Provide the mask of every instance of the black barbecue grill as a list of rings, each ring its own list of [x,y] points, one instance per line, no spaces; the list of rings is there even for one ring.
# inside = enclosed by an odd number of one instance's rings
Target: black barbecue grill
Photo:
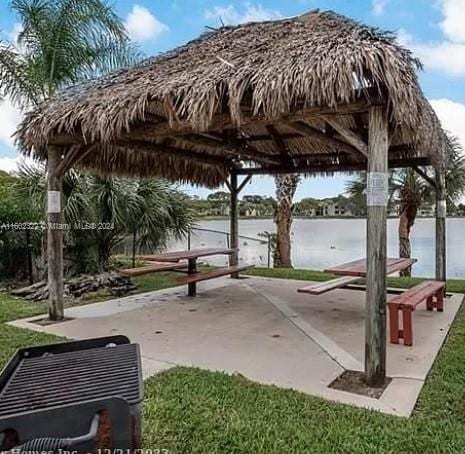
[[[101,338],[21,349],[17,351],[0,375],[0,450],[5,451],[13,449],[20,451],[55,451],[70,448],[79,452],[91,452],[97,449],[136,449],[140,447],[140,406],[143,392],[139,347],[123,336]]]

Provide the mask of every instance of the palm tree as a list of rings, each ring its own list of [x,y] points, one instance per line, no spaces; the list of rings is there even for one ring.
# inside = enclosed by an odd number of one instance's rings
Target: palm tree
[[[279,175],[275,177],[277,205],[275,214],[276,234],[276,246],[274,258],[274,265],[278,267],[292,267],[291,254],[291,241],[290,236],[291,232],[293,205],[293,200],[298,184],[300,180],[300,176],[296,174],[286,174],[284,175]]]
[[[434,188],[420,177],[414,169],[402,169],[390,173],[389,184],[389,207],[396,203],[399,209],[399,223],[398,227],[399,247],[399,257],[411,258],[411,250],[410,233],[415,222],[418,210],[423,204],[434,204]],[[446,167],[446,190],[448,210],[452,212],[452,209],[465,191],[465,158],[462,153],[462,149],[456,138],[450,137],[451,150]],[[364,196],[366,188],[366,173],[362,173],[356,178],[348,183],[346,187],[348,193],[353,197],[359,200]],[[401,271],[402,276],[411,276],[411,269]],[[428,169],[422,169],[424,173],[428,176]]]
[[[10,0],[10,7],[20,20],[20,31],[12,42],[0,41],[0,97],[8,97],[21,108],[27,109],[54,95],[57,91],[67,86],[121,67],[127,66],[139,60],[141,56],[129,40],[123,22],[113,11],[106,0]],[[76,174],[72,174],[70,178],[82,178]],[[65,215],[70,208],[65,206]],[[45,258],[45,244],[42,254]]]
[[[69,273],[74,274],[105,271],[109,269],[111,255],[114,249],[130,235],[133,240],[133,255],[139,246],[154,251],[163,248],[170,237],[180,238],[186,234],[194,222],[194,215],[186,196],[168,183],[158,180],[134,180],[122,178],[104,178],[80,174],[70,170],[63,179],[64,211],[64,223],[72,227],[65,234],[66,256],[69,263]],[[18,177],[12,192],[16,194],[18,199],[32,203],[43,218],[46,190],[45,168],[22,165],[18,173]]]
[[[194,223],[195,216],[188,197],[163,180],[151,179],[138,181],[135,190],[140,203],[134,205],[133,215],[127,223],[127,228],[132,236],[132,262],[135,267],[135,256],[137,248],[154,251],[165,248],[170,237],[180,239],[186,236]]]
[[[9,96],[16,103],[23,107],[30,107],[51,96],[60,88],[132,63],[139,59],[138,53],[129,40],[122,22],[105,0],[11,0],[10,5],[12,10],[20,18],[21,28],[15,42],[0,42],[0,87],[5,95]]]

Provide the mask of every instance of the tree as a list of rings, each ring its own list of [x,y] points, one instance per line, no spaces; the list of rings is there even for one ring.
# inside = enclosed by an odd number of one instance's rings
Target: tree
[[[212,205],[216,210],[216,215],[225,216],[228,214],[228,210],[230,202],[230,193],[223,191],[218,191],[207,195],[207,199]]]
[[[133,255],[138,247],[147,248],[155,251],[165,247],[168,239],[172,236],[179,238],[188,232],[194,221],[194,216],[187,197],[168,183],[153,179],[140,181],[122,178],[103,178],[70,171],[65,176],[63,181],[64,211],[64,223],[70,228],[66,229],[65,246],[69,274],[90,273],[109,270],[111,253],[126,238],[131,237],[133,244]],[[42,217],[46,190],[45,167],[32,167],[24,165],[19,169],[15,192],[19,197],[38,207]]]
[[[14,42],[0,41],[0,97],[8,97],[22,108],[30,108],[49,98],[62,88],[121,67],[127,66],[139,60],[140,56],[137,50],[129,41],[123,22],[114,12],[105,0],[11,0],[10,6],[20,21],[20,30]]]
[[[391,172],[389,180],[389,207],[396,203],[399,208],[399,223],[398,227],[399,247],[399,257],[411,258],[411,245],[410,238],[411,230],[415,222],[418,210],[423,204],[431,203],[434,199],[434,188],[413,169],[409,168]],[[452,210],[458,200],[465,190],[465,160],[460,146],[455,138],[449,138],[452,150],[446,164],[446,188],[448,211]],[[348,183],[347,190],[353,197],[359,198],[364,197],[366,186],[366,173],[362,173],[354,180]],[[401,271],[402,276],[411,276],[411,269]],[[423,172],[428,176],[428,169],[424,168]],[[432,174],[429,178],[435,178]]]
[[[28,276],[31,282],[33,278],[32,254],[40,252],[40,240],[41,232],[34,229],[32,223],[36,222],[40,220],[36,206],[27,199],[18,199],[16,191],[16,185],[19,178],[0,171],[0,276],[4,278],[15,277],[17,280]],[[24,228],[23,224],[31,224],[30,228]]]
[[[319,201],[317,199],[311,198],[304,198],[295,204],[295,212],[299,215],[306,216],[310,216],[315,212],[319,205]]]
[[[30,107],[51,96],[60,88],[132,63],[141,57],[128,39],[124,25],[105,0],[12,0],[10,4],[12,10],[19,18],[22,26],[15,42],[0,42],[0,86],[4,94],[20,105]]]
[[[293,200],[300,178],[298,174],[286,174],[284,175],[279,175],[275,177],[277,203],[275,216],[276,232],[276,241],[275,266],[288,267],[292,267],[291,254],[291,240],[290,235],[292,222]]]

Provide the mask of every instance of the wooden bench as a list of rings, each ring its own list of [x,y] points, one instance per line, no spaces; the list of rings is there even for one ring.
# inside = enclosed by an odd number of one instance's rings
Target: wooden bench
[[[332,280],[310,285],[299,289],[296,291],[300,293],[305,293],[315,295],[319,295],[330,291],[339,288],[343,287],[349,284],[355,283],[360,281],[361,279],[360,277],[348,276],[344,276]]]
[[[409,289],[400,295],[395,297],[388,302],[390,331],[390,343],[399,344],[399,339],[403,339],[404,345],[413,346],[412,313],[415,309],[417,305],[425,301],[427,310],[431,311],[435,308],[439,311],[444,311],[444,297],[445,283],[437,281],[425,281]],[[400,312],[402,312],[402,328],[400,325]]]
[[[129,277],[139,276],[153,273],[166,271],[175,270],[188,267],[186,263],[152,263],[146,266],[121,270],[120,269],[119,273]]]
[[[202,281],[224,276],[229,275],[240,272],[253,267],[253,265],[237,265],[239,266],[224,267],[220,268],[207,272],[200,272],[191,274],[181,278],[179,279],[184,283],[190,284]]]

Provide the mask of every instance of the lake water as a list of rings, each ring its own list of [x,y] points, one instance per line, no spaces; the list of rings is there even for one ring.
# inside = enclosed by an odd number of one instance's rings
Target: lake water
[[[294,267],[320,270],[366,256],[366,219],[295,219],[292,228],[292,258]],[[435,248],[434,243],[435,219],[417,219],[412,231],[412,256],[419,260],[413,267],[413,276],[434,276],[435,262]],[[465,219],[447,219],[447,272],[449,278],[465,278]],[[267,266],[267,245],[247,239],[240,238],[240,258],[242,262],[263,266]],[[239,234],[251,237],[258,237],[259,233],[266,231],[273,232],[275,228],[272,219],[246,219],[239,222]],[[191,238],[191,247],[226,247],[226,236],[217,233],[205,232],[196,232]],[[398,256],[397,219],[388,219],[388,255],[394,257]],[[209,220],[199,222],[197,227],[229,232],[229,220]],[[170,248],[186,248],[186,241],[171,244]],[[225,258],[212,258],[211,264],[224,264]]]

